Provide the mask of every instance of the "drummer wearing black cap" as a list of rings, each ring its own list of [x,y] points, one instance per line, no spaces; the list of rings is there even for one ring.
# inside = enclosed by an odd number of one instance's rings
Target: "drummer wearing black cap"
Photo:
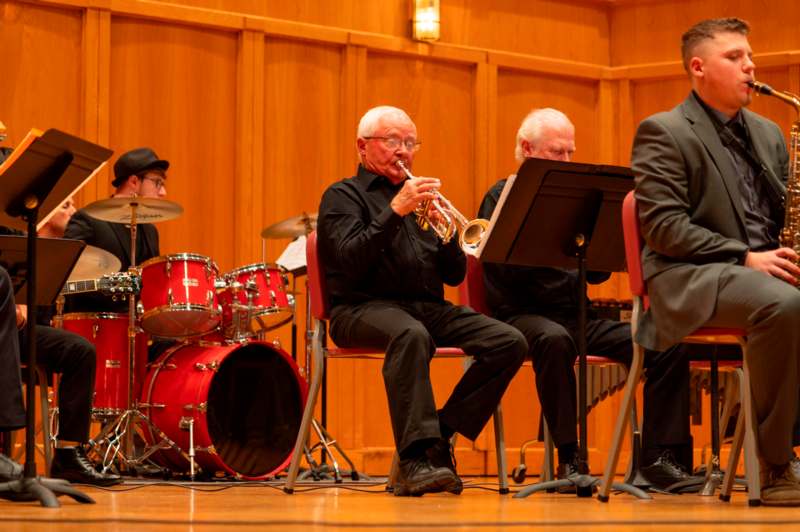
[[[142,197],[161,198],[166,195],[166,172],[169,167],[169,162],[159,158],[151,148],[144,147],[131,150],[121,155],[114,165],[114,179],[111,183],[116,189],[112,197],[138,196]],[[130,227],[125,224],[107,222],[94,218],[81,209],[74,214],[67,227],[64,237],[81,240],[90,245],[101,248],[115,255],[121,262],[121,271],[127,271],[131,264],[130,235]],[[108,297],[97,294],[82,294],[69,297],[66,307],[69,312],[127,312],[127,302],[119,300],[115,301]],[[153,224],[138,224],[137,229],[136,252],[136,263],[140,264],[149,259],[160,255],[158,231]]]

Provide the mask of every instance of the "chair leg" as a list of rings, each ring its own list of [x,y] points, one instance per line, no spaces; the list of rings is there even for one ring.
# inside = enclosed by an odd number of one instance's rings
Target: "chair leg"
[[[607,502],[611,490],[626,427],[634,401],[635,391],[642,374],[644,358],[644,349],[634,342],[632,363],[628,373],[622,402],[615,426],[614,433],[606,464],[605,470],[601,484],[598,490],[598,499],[603,502]]]
[[[736,475],[736,471],[743,443],[745,428],[745,409],[742,403],[737,419],[733,440],[731,444],[730,453],[727,467],[724,475],[720,493],[720,499],[726,502],[729,501]],[[736,369],[735,373],[739,379],[740,401],[743,401],[744,389],[744,374],[742,369]]]
[[[283,489],[285,493],[290,494],[294,493],[294,485],[298,475],[300,464],[303,454],[303,448],[308,437],[313,418],[316,401],[320,390],[322,379],[322,371],[324,355],[324,349],[322,345],[322,336],[320,328],[324,327],[324,323],[317,322],[312,342],[312,368],[307,368],[307,373],[311,374],[310,382],[307,400],[287,476]]]
[[[509,486],[506,461],[502,407],[499,403],[493,416],[494,422],[494,426],[496,450],[499,487],[499,494],[505,494],[509,493]]]
[[[746,353],[743,346],[742,348],[745,353],[743,367],[744,372],[743,383],[743,404],[745,412],[744,450],[745,458],[745,466],[748,489],[748,504],[751,506],[759,506],[761,501],[760,470],[758,456],[757,419],[755,415],[750,384],[750,377]]]
[[[542,466],[541,481],[545,482],[554,480],[554,464],[555,452],[553,439],[546,421],[543,416],[542,420],[544,440],[544,456]]]

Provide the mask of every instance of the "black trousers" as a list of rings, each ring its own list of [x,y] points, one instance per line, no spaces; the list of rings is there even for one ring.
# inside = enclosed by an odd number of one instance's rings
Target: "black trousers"
[[[578,355],[576,336],[577,322],[570,320],[555,321],[544,316],[527,314],[511,317],[507,321],[522,332],[527,339],[535,373],[536,386],[543,412],[555,444],[562,445],[576,442],[577,405],[575,372],[573,368]],[[646,460],[658,447],[675,447],[690,444],[689,413],[689,367],[687,350],[681,345],[663,352],[647,351],[645,356],[646,378],[644,389],[643,447]],[[632,358],[631,328],[629,324],[610,320],[587,320],[586,334],[588,354],[607,357],[629,365]]]
[[[22,386],[20,372],[19,347],[14,296],[10,278],[6,270],[0,267],[0,431],[13,430],[23,427],[25,423],[25,413],[22,395]]]
[[[406,302],[379,300],[356,305],[339,305],[333,309],[330,330],[331,337],[340,347],[369,347],[385,351],[383,374],[396,448],[401,453],[416,441],[440,437],[440,422],[471,440],[477,437],[494,411],[513,376],[521,365],[527,352],[526,340],[515,328],[462,306],[456,306],[448,302]],[[437,412],[428,367],[437,346],[460,348],[476,359],[458,383],[442,409]]]
[[[52,372],[61,374],[59,393],[59,438],[70,441],[87,442],[89,437],[91,409],[94,387],[96,355],[95,348],[89,341],[78,335],[67,331],[46,326],[39,325],[36,329],[37,362]],[[25,360],[27,353],[25,346],[27,345],[26,330],[19,333],[20,344],[23,348],[21,359]]]

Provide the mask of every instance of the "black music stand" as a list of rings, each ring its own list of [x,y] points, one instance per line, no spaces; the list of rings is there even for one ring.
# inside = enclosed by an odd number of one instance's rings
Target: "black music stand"
[[[586,405],[586,271],[623,271],[625,267],[624,245],[621,224],[621,206],[625,194],[633,188],[633,174],[629,169],[615,166],[602,166],[536,159],[531,158],[524,162],[515,178],[508,179],[478,252],[480,260],[493,263],[578,269],[579,277],[578,343],[579,359],[579,474],[577,478],[548,481],[526,487],[513,496],[520,499],[536,492],[575,484],[578,497],[591,497],[594,487],[600,480],[589,475],[587,446]],[[614,488],[645,499],[651,498],[644,491],[627,484],[615,483]],[[590,246],[593,241],[598,245]]]
[[[38,303],[51,304],[56,294],[38,293],[37,252],[41,246],[46,258],[49,244],[37,238],[37,226],[40,210],[49,214],[98,172],[113,151],[51,128],[43,134],[32,131],[0,167],[0,225],[27,230],[26,244],[27,262],[26,281],[27,287],[26,300],[28,308],[33,313]],[[17,500],[39,500],[42,506],[53,508],[60,506],[56,496],[67,495],[82,503],[94,503],[93,499],[72,487],[67,481],[37,477],[35,458],[35,371],[31,370],[27,376],[26,437],[26,454],[23,479],[0,484],[0,489],[7,497]],[[36,318],[32,315],[27,322],[27,350],[29,368],[36,368]],[[48,261],[50,271],[57,270],[63,281],[65,274],[58,269],[67,266]],[[78,253],[83,247],[70,243]],[[78,259],[74,256],[71,265]]]

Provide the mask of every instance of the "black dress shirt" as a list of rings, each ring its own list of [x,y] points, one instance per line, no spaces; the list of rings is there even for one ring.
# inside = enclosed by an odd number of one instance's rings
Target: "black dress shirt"
[[[486,297],[486,302],[493,315],[499,319],[505,320],[512,316],[523,314],[535,314],[549,317],[558,321],[576,319],[579,302],[580,286],[577,269],[565,269],[546,267],[531,267],[483,263]],[[479,210],[478,217],[490,220],[507,179],[501,179],[485,195]],[[587,272],[587,281],[591,283],[603,282],[609,278],[611,274],[604,272]]]
[[[407,301],[444,301],[443,283],[454,286],[462,281],[466,272],[466,259],[455,238],[444,246],[432,230],[424,231],[418,227],[414,213],[401,217],[391,209],[390,202],[403,185],[395,185],[384,176],[375,175],[359,164],[357,175],[331,185],[323,195],[319,209],[318,232],[318,243],[320,259],[324,267],[331,307],[341,304],[353,304],[376,299]]]

